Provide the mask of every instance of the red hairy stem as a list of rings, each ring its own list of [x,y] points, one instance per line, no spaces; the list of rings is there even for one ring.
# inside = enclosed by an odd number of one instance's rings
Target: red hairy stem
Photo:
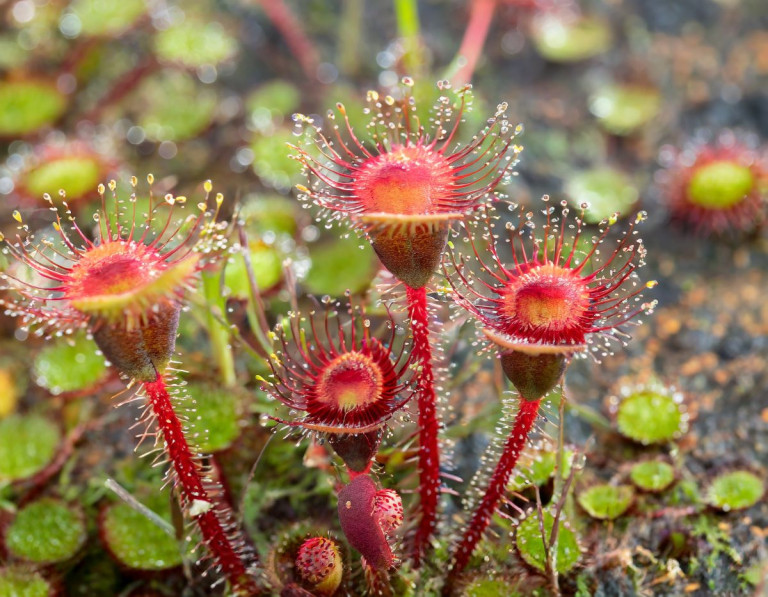
[[[412,354],[421,366],[417,385],[419,443],[419,467],[420,481],[419,485],[421,517],[414,539],[413,550],[414,564],[418,566],[428,547],[436,525],[437,507],[440,491],[440,456],[438,442],[438,426],[431,345],[429,339],[429,317],[426,286],[416,289],[406,286],[408,310],[413,339]]]
[[[520,399],[520,406],[515,418],[513,427],[504,445],[502,454],[492,475],[481,501],[455,550],[453,565],[448,575],[446,586],[450,587],[452,583],[466,566],[472,554],[489,523],[506,489],[509,479],[526,444],[529,434],[538,415],[540,400],[530,400]]]
[[[249,575],[238,542],[232,535],[232,531],[225,528],[228,508],[222,501],[214,498],[209,492],[203,473],[194,453],[187,442],[182,424],[175,411],[163,377],[159,374],[154,382],[145,382],[143,386],[152,408],[180,487],[183,506],[192,516],[200,529],[203,539],[215,558],[217,564],[238,595],[256,595],[259,591],[257,585]]]
[[[260,5],[272,23],[284,38],[290,49],[300,64],[305,74],[313,80],[317,79],[318,54],[316,48],[305,33],[301,23],[282,0],[252,0]]]
[[[474,0],[471,4],[469,21],[457,56],[464,58],[464,63],[458,70],[452,81],[457,87],[471,82],[472,77],[478,60],[481,54],[490,26],[497,2],[497,0]]]

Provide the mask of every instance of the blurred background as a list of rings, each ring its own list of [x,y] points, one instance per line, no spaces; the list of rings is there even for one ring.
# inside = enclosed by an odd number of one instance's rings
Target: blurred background
[[[768,513],[763,502],[741,515],[718,519],[706,491],[715,475],[737,469],[764,474],[768,459],[768,280],[765,231],[768,115],[768,5],[765,0],[337,0],[102,0],[0,0],[0,230],[7,239],[18,234],[17,210],[31,230],[51,233],[51,216],[43,194],[68,203],[74,215],[87,223],[98,201],[97,184],[114,178],[125,195],[133,174],[146,195],[146,175],[153,172],[156,196],[172,191],[199,202],[207,178],[226,196],[225,216],[239,212],[270,324],[287,312],[296,283],[299,297],[374,293],[380,275],[373,251],[353,236],[327,229],[297,202],[293,186],[307,181],[287,144],[301,142],[291,115],[300,111],[322,125],[328,109],[343,101],[358,136],[365,139],[367,90],[399,94],[403,75],[415,78],[414,94],[424,114],[440,93],[436,81],[473,85],[474,101],[459,136],[470,138],[503,101],[513,125],[522,123],[520,165],[499,191],[525,207],[545,193],[585,211],[586,223],[645,212],[642,233],[649,254],[644,279],[658,279],[659,308],[624,352],[597,364],[578,360],[569,371],[567,440],[588,453],[583,483],[619,478],[630,462],[659,456],[674,465],[679,485],[666,498],[648,498],[614,530],[597,523],[582,529],[586,560],[582,583],[565,584],[568,593],[613,595],[644,594],[749,595],[759,591],[767,562]],[[210,595],[211,587],[186,583],[178,550],[151,525],[136,544],[163,544],[163,553],[106,558],[98,546],[97,513],[120,501],[103,484],[108,476],[171,520],[169,500],[159,497],[160,473],[135,457],[131,425],[139,407],[112,408],[123,386],[86,336],[43,342],[4,316],[0,331],[0,529],[30,500],[44,494],[75,506],[74,548],[50,572],[49,561],[0,549],[0,578],[33,577],[73,595],[175,594],[182,589]],[[261,423],[277,408],[260,393],[254,376],[266,370],[257,342],[249,349],[249,332],[255,325],[244,261],[233,256],[224,275],[222,294],[201,287],[183,322],[179,343],[210,442],[200,448],[217,454],[234,496],[243,497],[245,524],[254,543],[265,554],[284,528],[309,518],[333,526],[333,491],[326,450],[315,445],[273,442],[257,475],[259,489],[247,485],[248,470],[270,436]],[[468,336],[457,328],[449,355],[463,372],[447,379],[449,439],[458,446],[455,471],[467,484],[501,414],[499,377],[490,362],[472,369]],[[623,388],[651,380],[672,388],[686,420],[663,447],[637,446],[616,430],[616,407]],[[725,183],[704,180],[715,196],[690,186],[696,167],[711,162],[734,164]],[[391,473],[404,485],[415,482],[391,450]],[[214,307],[240,329],[243,337],[228,338],[228,327],[208,315]],[[119,511],[113,518],[127,529],[142,523]],[[164,579],[134,571],[175,570]],[[286,281],[285,259],[298,279]],[[14,452],[21,445],[33,462]],[[0,267],[14,269],[5,254]]]

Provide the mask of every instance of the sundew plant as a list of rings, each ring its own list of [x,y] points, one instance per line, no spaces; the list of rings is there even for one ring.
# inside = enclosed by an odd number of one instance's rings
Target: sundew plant
[[[768,587],[766,342],[768,152],[765,143],[766,44],[759,7],[748,1],[670,7],[639,2],[511,1],[182,2],[13,0],[0,16],[0,596],[108,595],[335,596],[761,595]]]

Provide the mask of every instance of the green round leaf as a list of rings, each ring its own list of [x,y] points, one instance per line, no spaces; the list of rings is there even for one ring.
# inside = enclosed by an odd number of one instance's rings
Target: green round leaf
[[[102,176],[102,164],[97,158],[90,156],[74,156],[70,157],[61,157],[39,165],[24,174],[23,184],[29,194],[35,197],[41,197],[46,192],[54,198],[58,197],[58,191],[64,189],[68,200],[78,199],[89,193],[95,193]]]
[[[237,41],[220,23],[194,18],[187,18],[182,22],[156,34],[155,41],[155,51],[159,61],[172,62],[191,68],[196,68],[207,65],[215,65],[225,61],[233,56],[237,50]]]
[[[249,231],[252,230],[262,235],[269,232],[294,236],[297,230],[297,206],[295,201],[279,196],[272,196],[248,200],[241,208],[240,217],[245,221]]]
[[[188,393],[192,400],[183,403],[180,410],[186,414],[188,422],[187,427],[188,437],[195,438],[194,442],[201,452],[216,452],[227,448],[237,439],[241,431],[239,416],[239,402],[238,397],[233,391],[222,388],[216,388],[201,384],[193,384],[188,387]]]
[[[609,49],[612,41],[612,34],[608,23],[601,19],[596,18],[584,17],[577,19],[564,19],[554,15],[546,15],[536,21],[533,31],[533,41],[536,48],[543,57],[553,62],[568,63],[584,60],[605,52]]]
[[[615,486],[606,484],[594,486],[579,494],[577,503],[593,518],[604,520],[612,520],[624,514],[631,505],[634,499],[634,489],[628,485]]]
[[[753,192],[756,184],[755,176],[749,167],[729,161],[717,161],[699,167],[695,169],[688,183],[687,195],[692,203],[702,208],[716,210],[727,209],[741,202]]]
[[[546,547],[542,536],[538,514],[534,511],[529,514],[517,527],[515,535],[515,545],[521,557],[528,565],[541,571],[546,569]],[[575,532],[565,523],[561,517],[558,523],[558,533],[556,567],[558,573],[563,574],[574,568],[581,556],[581,549]],[[548,545],[554,525],[554,516],[548,511],[544,511],[544,534]]]
[[[120,574],[117,564],[99,545],[97,549],[87,550],[82,558],[78,558],[76,568],[67,574],[64,580],[65,582],[64,594],[68,596],[89,597],[119,595],[124,585],[125,577]],[[97,541],[93,540],[93,545],[98,545]]]
[[[506,597],[517,597],[522,594],[510,587],[510,581],[507,579],[476,579],[464,588],[462,595],[465,597],[498,597],[503,594]]]
[[[19,44],[15,36],[11,34],[0,35],[0,68],[6,70],[21,68],[28,57],[28,52],[23,49]]]
[[[37,415],[12,415],[0,421],[0,481],[15,481],[30,477],[44,469],[53,459],[61,440],[61,434],[57,425],[48,419]]]
[[[9,566],[11,567],[0,568],[0,596],[6,597],[51,597],[54,593],[54,588],[39,572],[19,566]]]
[[[517,473],[511,480],[507,486],[510,491],[518,491],[534,486],[541,487],[553,476],[556,462],[556,449],[554,450],[536,450],[525,452],[520,458],[516,467]],[[563,476],[567,477],[570,472],[573,451],[565,449],[563,455]]]
[[[584,220],[588,223],[597,223],[617,213],[624,216],[632,209],[638,198],[638,190],[624,173],[610,168],[599,168],[580,172],[567,182],[565,188],[569,203],[578,209],[585,203],[589,205],[584,213]]]
[[[269,132],[275,125],[280,123],[299,107],[301,95],[297,87],[287,81],[275,80],[262,85],[258,89],[251,93],[246,101],[246,109],[252,123],[258,131]]]
[[[29,504],[19,511],[6,531],[5,544],[10,553],[19,558],[40,564],[48,564],[64,561],[74,556],[86,540],[86,530],[82,513],[55,499],[44,498]]]
[[[278,284],[282,278],[283,272],[282,262],[283,258],[277,248],[259,241],[253,241],[249,243],[251,261],[256,282],[260,291],[268,290]],[[243,257],[239,254],[234,254],[227,264],[225,275],[225,283],[234,298],[247,299],[250,295],[247,271]]]
[[[110,506],[104,511],[100,522],[102,534],[109,551],[117,561],[130,568],[141,570],[163,570],[176,567],[182,563],[182,556],[178,542],[146,516],[123,503],[117,503]],[[161,500],[153,500],[154,510],[170,521],[168,506],[159,513],[157,506],[161,505]]]
[[[289,143],[295,143],[296,139],[291,131],[280,129],[269,135],[255,137],[251,145],[254,156],[253,169],[264,185],[280,190],[288,190],[302,179],[302,167],[300,163],[290,157]]]
[[[711,505],[724,511],[739,510],[748,508],[756,504],[762,497],[765,492],[765,487],[761,479],[752,472],[742,470],[723,474],[717,477],[711,484],[707,493],[707,502]]]
[[[641,391],[624,398],[618,407],[617,422],[619,432],[626,437],[646,445],[671,441],[680,435],[685,428],[685,424],[682,411],[673,396],[653,391]]]
[[[62,338],[46,346],[37,356],[34,361],[33,368],[36,381],[39,385],[54,394],[87,389],[95,384],[103,377],[107,370],[103,356],[97,353],[98,348],[93,340],[88,339],[85,335],[81,334],[70,338]]]
[[[69,7],[79,19],[81,24],[81,32],[88,36],[100,36],[111,37],[123,32],[132,26],[147,10],[147,0],[74,0]]]
[[[359,239],[351,232],[347,238],[342,238],[333,242],[320,244],[312,247],[310,253],[312,264],[304,282],[310,292],[319,295],[343,296],[347,289],[353,292],[359,292],[367,288],[374,276],[376,271],[373,265],[373,251],[364,240]]]
[[[603,128],[614,135],[626,135],[630,134],[649,122],[657,116],[661,107],[661,96],[657,89],[634,85],[610,85],[600,90],[590,98],[589,109],[598,119]]]
[[[675,480],[675,472],[673,467],[664,461],[652,460],[636,463],[632,468],[630,473],[630,477],[635,486],[644,491],[657,492],[662,491],[669,487]]]
[[[143,106],[138,116],[138,123],[145,131],[148,138],[155,141],[181,141],[196,137],[206,129],[213,121],[218,100],[215,92],[208,88],[204,88],[197,84],[194,78],[185,73],[167,70],[159,75],[146,80],[139,89],[139,98],[136,105]]]
[[[62,116],[67,106],[67,98],[52,84],[44,81],[28,80],[0,81],[0,136],[18,136],[32,133],[43,127],[51,125]]]

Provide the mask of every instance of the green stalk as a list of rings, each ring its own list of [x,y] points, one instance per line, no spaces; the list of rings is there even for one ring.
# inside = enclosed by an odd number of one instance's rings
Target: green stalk
[[[425,58],[422,51],[420,37],[420,24],[418,14],[418,5],[417,0],[394,0],[394,6],[396,17],[398,31],[398,35],[404,40],[404,45],[405,53],[403,57],[403,62],[409,74],[419,79],[425,66]]]
[[[233,387],[236,383],[236,376],[233,353],[230,344],[230,333],[228,327],[222,323],[225,319],[226,304],[221,292],[222,272],[211,273],[203,271],[202,276],[203,290],[208,309],[206,314],[208,331],[212,347],[213,355],[218,367],[221,383],[226,387]]]
[[[363,0],[344,0],[342,7],[342,14],[340,20],[337,51],[337,63],[341,72],[347,76],[351,76],[358,72],[360,64],[360,41],[361,37],[364,7]]]

